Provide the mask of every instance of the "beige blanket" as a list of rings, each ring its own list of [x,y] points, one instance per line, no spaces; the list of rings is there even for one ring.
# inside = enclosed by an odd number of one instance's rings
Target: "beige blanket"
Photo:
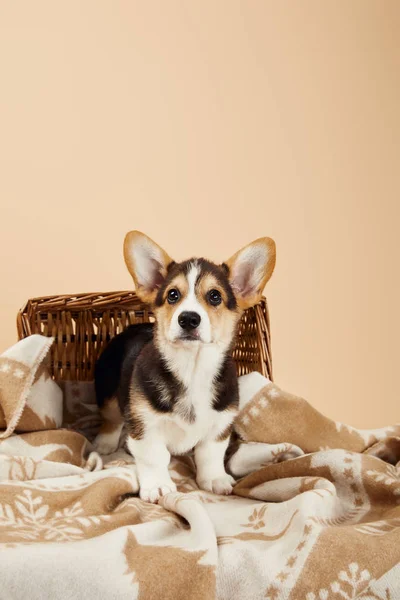
[[[364,432],[323,417],[304,400],[284,392],[256,373],[241,379],[241,410],[236,427],[241,440],[228,461],[230,470],[239,479],[232,497],[221,497],[198,490],[191,456],[172,460],[171,472],[179,491],[164,497],[158,506],[145,503],[133,495],[139,490],[133,460],[121,449],[113,456],[101,459],[90,445],[99,423],[91,384],[65,383],[63,393],[48,376],[45,363],[50,341],[40,336],[31,336],[0,357],[0,492],[0,599],[166,599],[234,599],[347,600],[400,600],[400,426]]]

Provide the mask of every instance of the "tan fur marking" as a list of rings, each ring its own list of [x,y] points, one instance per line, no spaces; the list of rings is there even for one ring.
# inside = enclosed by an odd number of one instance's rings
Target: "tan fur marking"
[[[233,429],[233,423],[232,423],[226,427],[224,431],[223,431],[217,436],[216,441],[223,441],[227,439],[231,434]]]
[[[227,343],[234,338],[234,333],[241,315],[241,310],[229,310],[226,305],[228,299],[224,290],[215,277],[211,274],[201,277],[196,288],[196,296],[198,300],[206,310],[208,314],[214,338],[219,340],[224,343]],[[219,306],[211,306],[207,300],[207,293],[213,289],[218,290],[221,294],[223,301]]]
[[[135,389],[133,385],[130,392],[129,403],[129,419],[127,424],[130,437],[139,440],[143,438],[145,430],[145,418],[146,412],[155,412],[143,392]]]
[[[120,424],[123,421],[117,398],[113,397],[109,399],[106,399],[104,404],[100,411],[102,416],[104,420],[116,425]]]
[[[181,295],[181,299],[178,303],[170,305],[166,300],[162,306],[154,309],[158,325],[157,330],[158,343],[166,343],[168,338],[167,337],[168,331],[174,314],[183,300],[185,299],[188,294],[189,290],[187,278],[185,277],[183,273],[179,273],[176,277],[174,277],[166,289],[163,300],[165,300],[170,289],[178,289]]]
[[[200,278],[196,288],[196,294],[201,301],[202,299],[204,306],[211,307],[206,300],[206,295],[210,290],[215,289],[219,291],[225,304],[228,300],[224,289],[219,283],[217,279],[210,273],[208,273]]]
[[[118,425],[115,424],[108,421],[103,421],[103,422],[100,427],[99,431],[99,435],[106,434],[111,434],[115,432],[118,428]]]
[[[117,398],[113,397],[109,399],[106,399],[104,404],[100,411],[101,415],[103,419],[103,422],[100,428],[99,434],[108,434],[112,433],[118,429],[123,420],[119,406]]]

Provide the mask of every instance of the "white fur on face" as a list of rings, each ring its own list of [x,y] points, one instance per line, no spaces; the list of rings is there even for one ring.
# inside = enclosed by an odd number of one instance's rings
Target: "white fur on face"
[[[168,333],[168,337],[171,342],[177,341],[182,333],[182,329],[178,323],[178,319],[181,313],[188,311],[198,313],[201,319],[200,325],[197,329],[199,340],[204,343],[211,343],[212,339],[211,330],[211,323],[207,312],[198,300],[196,296],[195,289],[197,279],[200,273],[200,269],[195,260],[187,276],[188,286],[188,293],[186,297],[178,306],[172,317]],[[190,341],[189,345],[197,342]]]

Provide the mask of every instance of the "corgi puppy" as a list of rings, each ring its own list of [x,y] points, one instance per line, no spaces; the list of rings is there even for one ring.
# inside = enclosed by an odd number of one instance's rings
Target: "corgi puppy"
[[[261,238],[241,249],[223,264],[218,265],[202,258],[177,263],[159,246],[143,233],[132,231],[125,236],[124,256],[127,267],[133,279],[138,297],[151,306],[155,317],[155,323],[133,325],[111,340],[97,362],[95,369],[95,386],[97,400],[104,422],[94,443],[100,454],[109,454],[117,449],[124,424],[127,432],[126,446],[136,461],[141,499],[155,503],[163,495],[177,489],[168,472],[170,456],[185,453],[193,449],[199,488],[218,494],[231,494],[234,480],[225,470],[224,459],[238,405],[238,383],[234,361],[231,356],[237,327],[243,311],[259,302],[265,285],[272,274],[275,264],[275,244],[271,238]]]

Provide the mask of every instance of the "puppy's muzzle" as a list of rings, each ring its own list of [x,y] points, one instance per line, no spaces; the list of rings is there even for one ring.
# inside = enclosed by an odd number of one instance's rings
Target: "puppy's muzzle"
[[[178,318],[178,322],[180,326],[184,331],[189,332],[194,332],[198,327],[200,325],[201,319],[200,315],[198,313],[191,311],[185,311],[180,314]]]

